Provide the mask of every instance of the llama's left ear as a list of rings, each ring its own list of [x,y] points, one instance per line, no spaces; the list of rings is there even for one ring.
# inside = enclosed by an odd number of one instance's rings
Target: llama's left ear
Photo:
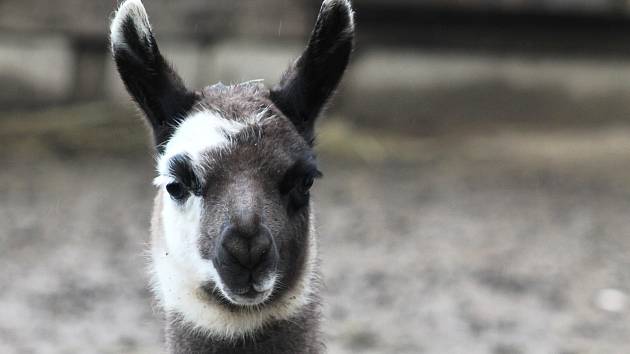
[[[119,73],[128,91],[134,100],[144,112],[153,130],[153,134],[158,151],[162,152],[164,143],[169,139],[178,119],[190,110],[196,101],[196,95],[185,87],[182,80],[161,55],[154,37],[152,31],[145,8],[140,0],[126,0],[117,11],[110,28],[111,48]]]
[[[354,26],[353,11],[349,0],[325,0],[322,5],[307,47],[299,59],[285,73],[279,84],[270,91],[270,98],[274,103],[294,124],[307,141],[312,144],[314,139],[314,122],[328,99],[336,88],[347,66],[354,42]]]

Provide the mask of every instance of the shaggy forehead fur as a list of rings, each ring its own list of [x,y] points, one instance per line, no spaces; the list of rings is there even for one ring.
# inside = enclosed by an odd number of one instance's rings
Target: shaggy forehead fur
[[[263,85],[262,80],[254,80],[234,85],[225,85],[221,83],[209,86],[202,90],[200,94],[201,98],[197,106],[199,108],[205,108],[216,112],[220,112],[222,117],[226,119],[242,123],[250,123],[252,118],[273,110],[273,105],[269,98],[269,90]],[[274,113],[278,112],[274,110]]]

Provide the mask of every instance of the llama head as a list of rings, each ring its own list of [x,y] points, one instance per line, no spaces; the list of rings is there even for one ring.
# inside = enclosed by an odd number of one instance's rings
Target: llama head
[[[320,176],[313,151],[314,122],[339,82],[348,62],[353,43],[353,13],[348,0],[325,0],[305,51],[285,73],[277,86],[269,90],[259,80],[228,86],[219,83],[197,91],[190,91],[160,53],[141,0],[126,0],[118,10],[111,26],[111,48],[120,75],[128,91],[143,112],[152,131],[157,151],[157,176],[153,183],[159,188],[154,219],[153,262],[157,295],[167,310],[175,312],[193,324],[227,335],[254,328],[270,318],[284,318],[308,300],[316,249],[312,227],[309,191],[315,179]]]

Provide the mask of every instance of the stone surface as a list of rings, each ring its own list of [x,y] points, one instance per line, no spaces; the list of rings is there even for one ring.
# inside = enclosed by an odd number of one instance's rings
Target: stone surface
[[[596,306],[602,310],[615,313],[620,313],[626,311],[627,301],[627,295],[622,291],[618,289],[606,288],[607,289],[602,289],[597,292],[595,298],[595,302]]]

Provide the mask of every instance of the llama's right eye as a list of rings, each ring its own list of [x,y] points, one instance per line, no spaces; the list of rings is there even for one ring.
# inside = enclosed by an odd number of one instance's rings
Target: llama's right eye
[[[166,189],[167,191],[173,199],[179,201],[183,199],[187,196],[188,192],[186,188],[182,183],[177,182],[174,182],[167,184]]]

